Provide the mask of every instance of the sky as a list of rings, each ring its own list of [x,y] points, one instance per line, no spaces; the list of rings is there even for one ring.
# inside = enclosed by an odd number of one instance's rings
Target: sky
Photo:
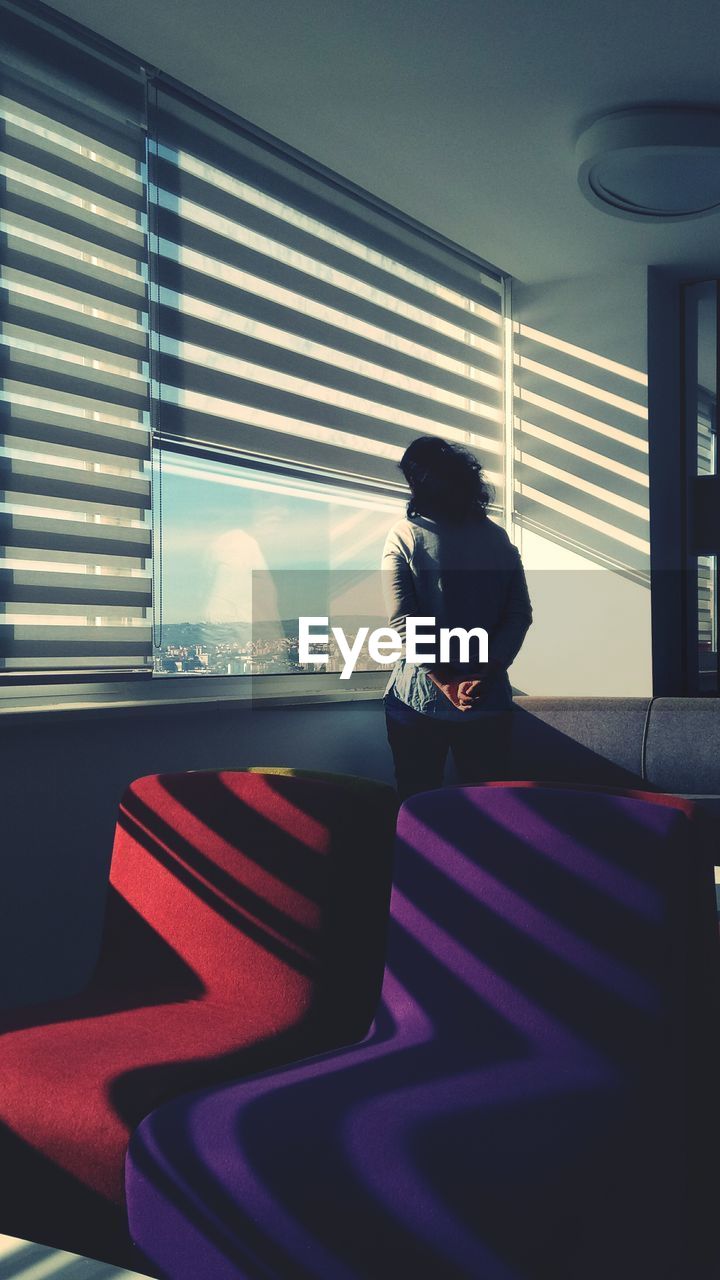
[[[389,528],[402,513],[402,503],[386,499],[369,501],[320,484],[278,479],[234,466],[166,456],[162,466],[163,613],[165,622],[249,621],[251,608],[251,573],[270,570],[299,571],[297,591],[291,592],[292,573],[282,574],[285,615],[311,611],[313,595],[319,601],[322,572],[331,567],[337,580],[351,581],[379,568],[381,552]]]

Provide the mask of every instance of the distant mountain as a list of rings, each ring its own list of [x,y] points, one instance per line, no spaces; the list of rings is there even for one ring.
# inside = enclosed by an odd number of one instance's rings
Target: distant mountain
[[[268,640],[278,636],[278,632],[286,637],[298,637],[298,618],[285,618],[280,621],[264,620],[253,623],[195,623],[191,622],[163,623],[163,646],[174,645],[181,647],[191,647],[195,645],[216,646],[231,643],[243,645],[252,640]],[[342,627],[346,634],[352,635],[360,628],[366,626],[371,630],[387,625],[384,617],[365,615],[341,615],[337,617],[331,617],[329,625]]]
[[[163,646],[174,645],[182,647],[191,647],[198,644],[213,646],[229,643],[246,644],[252,637],[252,627],[246,623],[230,624],[212,623],[181,622],[177,623],[163,623],[162,630]]]

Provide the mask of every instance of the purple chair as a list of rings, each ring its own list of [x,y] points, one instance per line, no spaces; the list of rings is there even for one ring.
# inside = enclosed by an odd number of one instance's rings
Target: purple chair
[[[684,812],[623,795],[512,788],[449,788],[415,797],[401,809],[386,972],[375,1025],[363,1043],[235,1084],[187,1096],[158,1109],[140,1125],[131,1143],[125,1179],[131,1235],[160,1275],[175,1280],[270,1278],[285,1280],[539,1280],[666,1280],[714,1275],[708,1243],[696,1218],[700,1129],[713,1115],[707,1067],[715,1048],[711,1030],[688,1024],[701,1016],[690,931],[706,925],[689,918],[700,881],[712,895],[712,878],[693,845],[692,824]]]

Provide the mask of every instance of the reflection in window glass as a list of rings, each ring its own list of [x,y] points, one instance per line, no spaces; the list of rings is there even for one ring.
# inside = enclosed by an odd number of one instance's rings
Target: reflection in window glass
[[[299,663],[297,618],[302,614],[331,614],[340,594],[352,595],[354,614],[372,606],[357,606],[357,587],[366,579],[374,603],[381,553],[388,528],[403,513],[403,501],[295,477],[281,476],[238,465],[164,453],[162,463],[162,628],[155,654],[155,674],[269,674],[324,670]],[[338,669],[331,650],[329,670]]]
[[[703,485],[718,472],[717,425],[718,281],[710,280],[685,287],[685,373],[686,419],[688,434],[688,471],[702,478]],[[718,558],[710,544],[692,563],[692,593],[696,596],[692,629],[697,642],[697,670],[690,672],[692,692],[717,693],[719,687],[718,650]]]
[[[697,569],[698,599],[698,652],[699,686],[700,692],[718,692],[718,556],[698,556]]]
[[[717,284],[713,281],[694,286],[688,293],[697,306],[697,337],[696,389],[697,429],[697,475],[713,475],[716,470],[717,394]]]

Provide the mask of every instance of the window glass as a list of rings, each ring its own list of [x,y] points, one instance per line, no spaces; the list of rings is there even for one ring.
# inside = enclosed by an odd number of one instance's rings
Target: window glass
[[[700,692],[710,693],[718,691],[718,557],[707,555],[698,557],[697,563],[698,611],[698,648],[699,688]]]
[[[162,675],[195,674],[269,674],[323,670],[299,663],[297,619],[304,614],[328,615],[352,594],[354,614],[371,607],[380,626],[383,620],[376,601],[381,552],[389,527],[403,512],[402,501],[297,477],[282,476],[240,465],[165,453],[162,460],[162,624],[156,607],[155,673]],[[357,590],[366,581],[373,605],[357,605]],[[329,671],[338,670],[338,657],[330,651]]]

